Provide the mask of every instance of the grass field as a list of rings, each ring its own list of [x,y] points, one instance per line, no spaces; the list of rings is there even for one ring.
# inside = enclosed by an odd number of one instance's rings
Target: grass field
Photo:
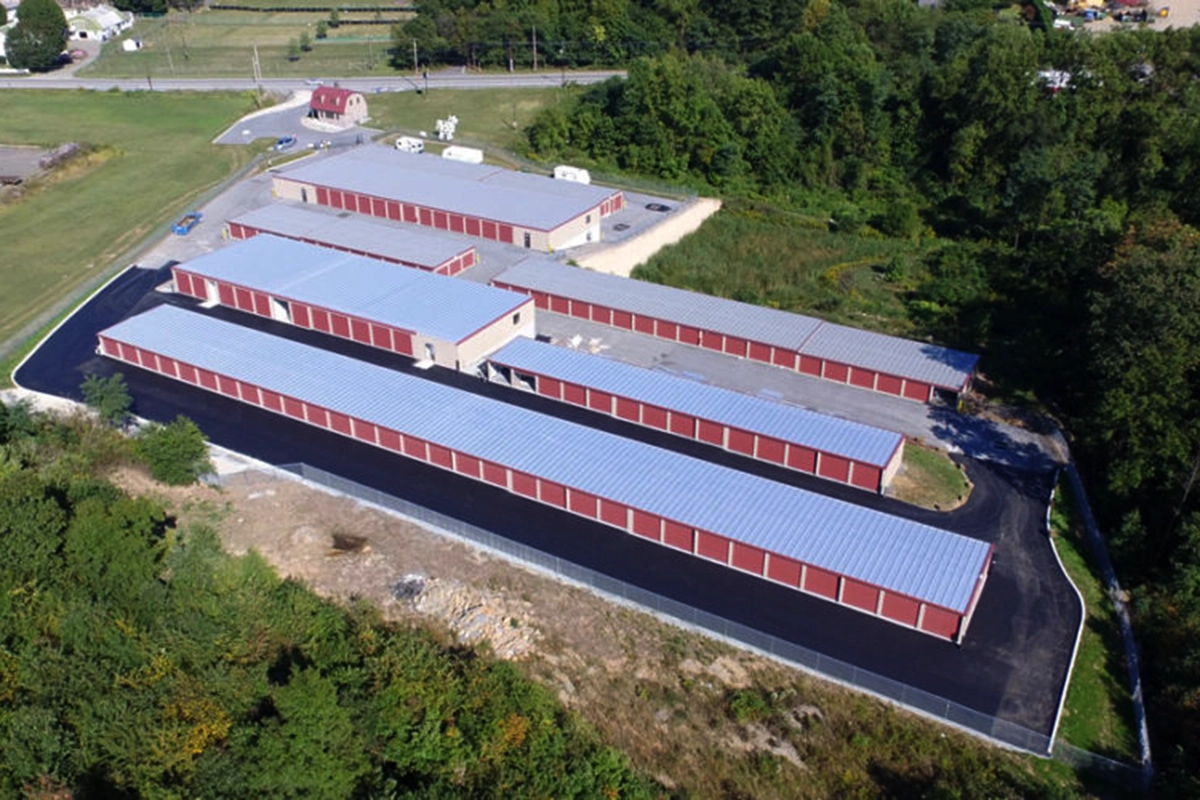
[[[372,95],[368,98],[372,127],[414,135],[422,131],[434,134],[436,121],[455,114],[459,119],[456,141],[485,148],[521,152],[525,149],[525,130],[540,110],[564,98],[562,90],[557,88],[542,89],[507,89],[463,91],[433,90],[426,94],[407,92]]]
[[[139,18],[130,36],[143,40],[143,49],[132,53],[123,52],[118,42],[107,43],[98,59],[79,72],[82,76],[97,77],[247,77],[252,74],[253,47],[257,46],[262,77],[344,77],[395,73],[388,65],[391,26],[361,23],[378,18],[375,12],[341,12],[342,25],[329,31],[328,39],[315,41],[316,23],[328,18],[328,13],[317,9],[310,13],[261,13],[219,10],[192,13],[174,12],[160,18]],[[313,49],[290,61],[289,48],[305,30],[313,40]],[[397,20],[405,18],[405,13],[393,12],[380,19]]]
[[[1070,577],[1083,596],[1087,610],[1085,626],[1063,713],[1060,729],[1060,738],[1078,747],[1129,763],[1138,763],[1138,751],[1121,636],[1113,607],[1105,591],[1084,539],[1070,487],[1063,484],[1056,493],[1051,520],[1057,550]]]
[[[665,249],[636,271],[634,277],[790,311],[810,313],[829,320],[887,333],[904,334],[912,331],[898,287],[885,279],[884,270],[893,257],[913,252],[915,246],[903,241],[830,232],[818,221],[771,211],[727,208],[707,220],[697,231],[678,244]]]
[[[186,207],[190,200],[249,161],[253,153],[245,148],[213,146],[209,141],[252,105],[247,96],[235,94],[190,94],[55,92],[20,91],[4,93],[4,113],[0,115],[0,143],[52,145],[73,141],[97,147],[91,158],[77,162],[44,183],[31,185],[22,200],[0,206],[0,228],[3,232],[3,256],[0,265],[0,342],[6,340],[78,285],[106,270],[117,256]]]
[[[900,500],[923,507],[938,510],[951,510],[963,504],[969,496],[972,486],[962,469],[943,451],[907,441],[904,450],[901,472],[894,480],[889,493]]]

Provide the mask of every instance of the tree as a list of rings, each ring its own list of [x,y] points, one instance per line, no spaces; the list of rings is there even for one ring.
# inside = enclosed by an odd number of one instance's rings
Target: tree
[[[326,39],[328,35],[328,23],[324,19],[317,22],[315,30],[315,39],[320,40]]]
[[[165,426],[156,423],[147,426],[140,431],[137,438],[136,451],[149,468],[153,478],[171,485],[183,485],[195,482],[202,475],[213,471],[203,434],[193,421],[180,415],[172,422]]]
[[[128,421],[132,400],[122,374],[117,373],[105,379],[95,375],[89,375],[81,385],[81,390],[86,404],[95,411],[103,422],[119,427]]]
[[[58,64],[67,42],[67,24],[64,13],[54,0],[22,0],[17,12],[18,24],[9,32],[6,42],[6,50],[9,63],[14,67],[34,71],[47,71]]]
[[[303,52],[310,52],[312,49],[312,39],[307,30],[301,32],[299,39],[299,49]]]
[[[2,4],[0,4],[0,26],[3,26],[7,24],[8,20],[6,7]]]
[[[330,10],[328,21],[329,28],[337,29],[340,25],[340,15],[339,10],[335,7]]]

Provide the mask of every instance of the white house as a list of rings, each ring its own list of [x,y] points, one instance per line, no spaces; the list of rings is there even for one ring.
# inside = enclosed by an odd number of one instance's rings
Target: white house
[[[98,5],[84,10],[67,10],[66,15],[71,39],[78,40],[88,39],[106,41],[117,36],[132,27],[134,19],[133,13],[119,11],[108,5]]]

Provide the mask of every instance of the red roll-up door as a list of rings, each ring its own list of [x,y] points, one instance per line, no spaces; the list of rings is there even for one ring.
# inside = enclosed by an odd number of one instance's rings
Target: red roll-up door
[[[663,542],[669,546],[690,552],[693,550],[693,532],[690,527],[670,520],[664,520],[664,531]]]
[[[818,474],[822,477],[846,483],[849,479],[850,463],[849,459],[844,458],[825,453],[822,453],[819,462],[819,470]]]
[[[903,396],[909,399],[927,402],[930,395],[930,384],[909,380],[905,382]]]
[[[482,472],[483,480],[494,485],[505,487],[507,486],[507,471],[505,467],[485,460],[482,464]]]
[[[656,320],[656,329],[655,333],[659,337],[675,341],[678,337],[678,325],[672,322],[668,322],[661,320]]]
[[[233,288],[224,282],[218,284],[218,299],[221,304],[231,308],[236,308],[237,304]]]
[[[255,309],[253,297],[250,291],[239,287],[235,287],[236,306],[241,310],[253,313]]]
[[[717,333],[710,331],[702,331],[701,342],[702,347],[719,352],[724,351],[724,338],[723,334]]]
[[[563,399],[567,402],[582,406],[586,405],[586,388],[576,384],[563,382]]]
[[[329,205],[329,192],[326,187],[318,186],[316,189],[316,193],[317,203],[321,205]]]
[[[397,221],[401,221],[401,212],[399,203],[390,201],[387,204],[387,215],[390,220]]]
[[[410,436],[405,435],[403,439],[403,446],[404,454],[410,457],[419,459],[423,461],[428,461],[428,452],[427,443],[423,440]]]
[[[499,241],[506,243],[512,244],[514,240],[513,236],[514,234],[513,227],[509,225],[505,225],[501,224],[499,227]]]
[[[192,384],[198,384],[199,380],[198,373],[195,367],[181,362],[179,365],[179,373],[180,379]]]
[[[537,498],[537,479],[532,476],[525,473],[514,470],[511,472],[512,480],[512,490],[517,494],[532,498]]]
[[[260,405],[259,389],[255,386],[251,384],[239,381],[237,386],[240,398],[244,401],[256,405]]]
[[[333,334],[345,338],[349,338],[350,332],[349,321],[347,317],[335,313],[331,313],[331,329]]]
[[[433,227],[433,214],[429,209],[422,207],[418,207],[419,224],[428,227]]]
[[[653,335],[655,334],[655,320],[652,318],[641,316],[634,317],[634,325],[633,329],[638,332]]]
[[[445,212],[435,211],[433,215],[434,227],[441,230],[448,230],[449,226],[448,216]]]
[[[293,324],[303,328],[308,328],[312,326],[310,315],[310,311],[308,307],[299,303],[291,303],[291,313]]]
[[[372,198],[371,212],[374,217],[387,218],[387,204],[384,200],[376,198]]]
[[[920,603],[916,600],[888,592],[884,595],[882,607],[883,616],[894,621],[910,626],[915,627],[918,619]]]
[[[562,395],[562,386],[561,382],[555,379],[546,377],[538,376],[536,381],[537,385],[537,392],[542,395],[556,399],[561,399]]]
[[[727,539],[721,536],[704,531],[697,531],[697,552],[700,556],[718,561],[727,564],[729,543]]]
[[[550,296],[542,292],[533,291],[531,295],[534,299],[535,306],[536,308],[548,310],[550,307]],[[497,287],[519,292],[530,293],[526,290],[515,288],[511,288],[497,284]]]
[[[670,432],[691,438],[695,438],[695,430],[696,422],[695,418],[689,415],[672,411],[670,415],[669,428]]]
[[[321,309],[311,308],[312,322],[312,327],[317,330],[327,333],[331,332],[329,313]]]
[[[371,323],[371,343],[377,347],[390,350],[392,349],[392,339],[391,330],[385,326]]]
[[[724,343],[724,352],[739,357],[745,357],[747,350],[747,340],[726,335]]]
[[[191,295],[197,294],[193,290],[190,276],[188,274],[178,270],[173,271],[176,289],[180,293]]]
[[[474,249],[472,249],[465,252],[461,257],[461,261],[463,269],[473,266],[475,262],[476,253]]]
[[[405,222],[416,224],[419,221],[418,208],[411,205],[404,205],[402,209],[403,213],[403,218]]]
[[[782,441],[769,437],[759,435],[757,443],[757,457],[763,460],[769,461],[778,464],[783,464],[785,455],[785,445]]]
[[[449,469],[453,469],[452,456],[451,451],[447,448],[429,442],[429,463]]]
[[[616,416],[622,419],[635,422],[640,422],[640,405],[638,402],[624,398],[616,397]]]
[[[159,356],[159,369],[164,374],[174,378],[178,376],[178,363],[173,359],[163,356]]]
[[[961,616],[954,612],[934,606],[926,604],[922,621],[920,626],[921,630],[951,639],[957,634]]]
[[[105,354],[111,357],[120,358],[120,348],[118,343],[106,337],[101,337],[100,340]]]
[[[842,602],[847,605],[874,613],[878,605],[879,589],[849,578],[843,578]]]
[[[354,340],[366,344],[372,344],[370,327],[369,323],[362,320],[351,318],[350,322],[351,326],[351,335]]]
[[[320,427],[328,428],[329,424],[328,413],[326,409],[312,404],[305,403],[305,411],[307,421]]]
[[[732,557],[732,566],[760,576],[763,574],[765,552],[753,546],[734,541],[732,545],[733,550]]]
[[[392,330],[393,345],[392,346],[394,351],[405,355],[412,356],[413,352],[412,339],[411,335],[401,331]]]
[[[569,300],[563,297],[552,295],[549,298],[550,306],[549,310],[556,313],[569,314]]]
[[[539,479],[539,497],[542,502],[561,508],[565,508],[566,504],[566,492],[565,487],[557,483],[547,480]]]
[[[625,529],[628,524],[628,511],[627,507],[619,503],[600,498],[599,502],[600,508],[600,520],[606,523]]]
[[[679,332],[678,341],[691,345],[700,345],[701,333],[698,329],[684,325],[678,325]]]
[[[329,200],[329,205],[337,209],[343,209],[344,205],[341,192],[336,190],[330,190],[328,198]]]
[[[353,436],[357,439],[374,445],[377,441],[377,428],[374,424],[351,418]]]
[[[790,369],[794,369],[796,364],[797,354],[793,351],[788,350],[784,348],[772,348],[772,364]]]
[[[455,470],[461,474],[477,479],[480,477],[481,461],[477,458],[460,452],[456,452],[455,457]]]
[[[661,519],[654,515],[641,511],[637,509],[633,509],[633,532],[638,535],[657,541],[661,541]]]
[[[282,397],[277,393],[264,389],[260,391],[261,397],[261,405],[265,408],[272,411],[279,412],[283,411]]]
[[[613,400],[613,396],[604,392],[593,390],[589,390],[587,403],[589,408],[608,414],[612,414]]]
[[[831,381],[842,383],[846,383],[848,379],[849,368],[845,365],[830,361],[825,361],[824,378]]]
[[[626,311],[614,310],[612,317],[612,325],[616,327],[628,330],[632,328],[632,314]]]
[[[899,396],[902,390],[902,380],[894,376],[879,374],[877,379],[876,390],[883,393]]]
[[[350,420],[347,415],[329,410],[329,426],[331,430],[348,436],[352,433],[351,429]]]
[[[816,452],[808,448],[797,445],[793,443],[789,447],[787,459],[787,466],[793,469],[809,473],[814,472],[816,467]]]
[[[819,377],[821,376],[821,359],[806,355],[800,355],[799,371],[803,374]]]
[[[465,233],[465,221],[463,216],[459,215],[451,215],[449,219],[449,227],[452,232],[459,233]]]
[[[855,367],[850,368],[850,383],[855,386],[868,389],[873,389],[875,384],[875,372]]]
[[[283,397],[283,404],[284,412],[289,416],[300,420],[304,420],[304,405],[299,401],[290,397]]]
[[[468,235],[478,237],[481,235],[482,227],[480,220],[472,217],[467,217],[465,220],[465,230]]]
[[[569,314],[575,318],[590,319],[591,308],[589,303],[577,300],[569,300]]]
[[[769,362],[770,358],[771,348],[763,343],[750,341],[748,349],[748,358],[762,362]]]
[[[489,221],[482,221],[482,237],[491,240],[498,240],[498,233],[496,223]]]
[[[608,325],[612,325],[612,309],[602,306],[592,305],[592,320],[600,324]]]
[[[831,599],[837,600],[838,576],[830,572],[808,565],[805,570],[805,576],[803,589],[811,593]]]
[[[218,391],[217,376],[212,372],[198,368],[197,371],[200,385],[205,388],[214,391]]]
[[[868,490],[877,491],[879,488],[881,473],[881,469],[859,462],[854,462],[851,478],[851,484]]]
[[[568,504],[568,509],[574,513],[594,519],[597,518],[597,499],[594,495],[575,489],[571,489],[569,493]]]
[[[702,419],[697,419],[697,438],[704,442],[718,446],[724,446],[724,436],[725,426],[717,423]]]
[[[754,434],[735,428],[729,427],[727,437],[727,448],[735,452],[750,456],[754,456]]]
[[[399,433],[393,430],[379,426],[378,430],[379,444],[386,449],[396,452],[400,452],[401,448],[401,437]]]
[[[653,405],[642,404],[642,423],[648,426],[662,430],[667,430],[668,415],[666,410]]]
[[[800,562],[772,553],[767,566],[767,578],[794,587],[798,587],[801,570]]]
[[[253,304],[255,313],[268,318],[272,317],[270,301],[267,295],[260,292],[252,292]]]

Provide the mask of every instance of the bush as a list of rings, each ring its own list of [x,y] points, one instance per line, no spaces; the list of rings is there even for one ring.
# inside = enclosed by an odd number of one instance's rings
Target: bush
[[[170,485],[184,485],[196,482],[200,476],[212,471],[213,467],[208,457],[207,446],[203,434],[193,421],[180,415],[168,425],[153,423],[142,429],[137,436],[136,452],[149,469],[153,478]]]
[[[96,412],[100,419],[107,424],[120,427],[128,420],[132,401],[122,374],[117,373],[107,378],[101,378],[95,375],[89,375],[80,386],[85,403]]]

